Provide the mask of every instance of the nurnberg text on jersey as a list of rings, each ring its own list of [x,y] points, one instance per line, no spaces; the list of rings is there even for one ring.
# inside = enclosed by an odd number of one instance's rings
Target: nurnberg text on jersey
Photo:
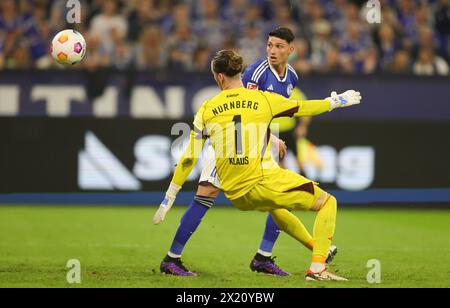
[[[243,100],[241,101],[233,101],[229,102],[217,107],[212,110],[214,116],[216,116],[226,111],[237,109],[249,109],[258,110],[259,104],[260,103],[256,102]]]

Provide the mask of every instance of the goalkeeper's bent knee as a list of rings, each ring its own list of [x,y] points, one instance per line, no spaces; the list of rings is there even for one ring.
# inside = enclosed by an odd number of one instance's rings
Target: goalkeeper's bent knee
[[[314,204],[311,209],[311,211],[315,211],[317,212],[319,211],[326,206],[327,203],[336,203],[337,206],[337,199],[332,195],[324,191],[323,190],[321,194]]]

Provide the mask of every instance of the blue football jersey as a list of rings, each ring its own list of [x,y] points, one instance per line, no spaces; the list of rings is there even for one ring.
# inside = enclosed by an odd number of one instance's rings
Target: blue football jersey
[[[298,76],[292,66],[288,64],[285,76],[281,79],[277,72],[271,67],[267,59],[260,60],[248,67],[242,75],[243,86],[249,89],[257,89],[265,91],[277,93],[287,98],[289,98],[298,81]]]

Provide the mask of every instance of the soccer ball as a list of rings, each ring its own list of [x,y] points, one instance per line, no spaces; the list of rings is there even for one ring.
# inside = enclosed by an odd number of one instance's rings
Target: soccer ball
[[[74,30],[68,29],[69,30],[64,30],[55,35],[52,41],[51,50],[52,57],[59,63],[65,65],[74,65],[82,61],[86,53],[87,48],[85,40],[82,35],[78,32]]]

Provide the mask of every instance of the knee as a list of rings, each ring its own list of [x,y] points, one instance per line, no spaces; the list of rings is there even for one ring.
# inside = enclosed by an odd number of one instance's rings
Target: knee
[[[217,198],[220,192],[220,190],[211,184],[207,182],[202,182],[204,183],[200,183],[200,184],[197,191],[197,195],[204,197],[211,198]]]
[[[311,209],[313,211],[320,211],[326,204],[331,203],[337,204],[337,201],[335,197],[329,193],[323,192],[316,201]]]

